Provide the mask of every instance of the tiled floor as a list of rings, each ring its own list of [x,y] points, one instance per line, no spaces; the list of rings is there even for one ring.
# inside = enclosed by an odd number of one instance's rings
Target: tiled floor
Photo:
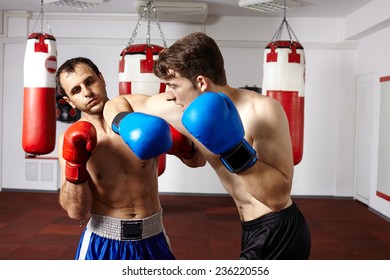
[[[58,205],[58,193],[20,192],[2,191],[0,195],[0,259],[38,259],[73,259],[80,234],[85,226],[68,218],[66,214]],[[358,259],[390,259],[390,222],[370,211],[367,206],[357,201],[336,199],[318,198],[295,198],[296,203],[306,217],[312,234],[312,248],[311,259],[330,259],[334,260],[345,259],[353,260]],[[161,195],[161,200],[164,210],[164,222],[172,247],[177,259],[187,260],[196,259],[237,259],[239,254],[241,229],[237,211],[231,198],[227,196],[205,196]]]

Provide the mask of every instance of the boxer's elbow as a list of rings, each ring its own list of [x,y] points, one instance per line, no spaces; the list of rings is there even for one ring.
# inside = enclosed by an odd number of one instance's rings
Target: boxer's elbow
[[[68,217],[71,219],[78,221],[83,221],[87,218],[88,214],[88,212],[86,213],[84,213],[76,211],[67,211]]]

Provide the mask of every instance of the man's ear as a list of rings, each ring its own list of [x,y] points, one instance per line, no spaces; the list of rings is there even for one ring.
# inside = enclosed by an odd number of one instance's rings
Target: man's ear
[[[105,79],[104,78],[102,74],[103,73],[99,73],[99,78],[101,79],[104,86],[105,88],[106,86]]]
[[[71,107],[75,109],[76,109],[76,107],[71,100],[70,100],[68,96],[63,96],[63,99],[69,104],[70,104]]]
[[[209,89],[210,83],[209,79],[206,77],[202,75],[199,75],[196,80],[197,89],[201,92],[203,93],[207,91]]]

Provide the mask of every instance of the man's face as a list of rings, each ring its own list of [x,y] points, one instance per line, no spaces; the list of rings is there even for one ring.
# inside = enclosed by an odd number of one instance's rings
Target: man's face
[[[62,86],[68,96],[63,98],[73,107],[77,108],[84,112],[91,114],[102,112],[104,105],[107,100],[107,96],[104,79],[101,75],[98,76],[87,64],[79,64],[75,67],[75,71],[71,73],[63,72],[60,76]]]
[[[166,89],[166,93],[169,95],[169,99],[174,101],[176,105],[182,106],[182,111],[184,111],[187,106],[196,98],[202,93],[191,83],[191,81],[186,78],[182,77],[176,72],[174,77],[169,79],[165,80],[166,85],[167,85]]]

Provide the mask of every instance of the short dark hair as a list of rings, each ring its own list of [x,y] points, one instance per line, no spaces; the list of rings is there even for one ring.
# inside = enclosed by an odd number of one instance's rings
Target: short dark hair
[[[162,50],[159,54],[159,56],[154,65],[154,74],[161,79],[165,80],[174,76],[169,70],[173,70],[191,81],[195,86],[197,76],[203,75],[210,79],[214,84],[222,86],[226,85],[227,81],[224,66],[224,60],[219,48],[215,41],[212,38],[201,32],[194,32],[177,41],[171,46]]]
[[[75,71],[75,67],[80,64],[84,64],[88,65],[98,76],[100,72],[98,68],[89,58],[83,57],[75,57],[64,62],[58,69],[56,73],[55,80],[57,89],[57,93],[61,95],[66,95],[65,91],[62,86],[60,80],[60,75],[65,72],[68,73],[72,73]]]

